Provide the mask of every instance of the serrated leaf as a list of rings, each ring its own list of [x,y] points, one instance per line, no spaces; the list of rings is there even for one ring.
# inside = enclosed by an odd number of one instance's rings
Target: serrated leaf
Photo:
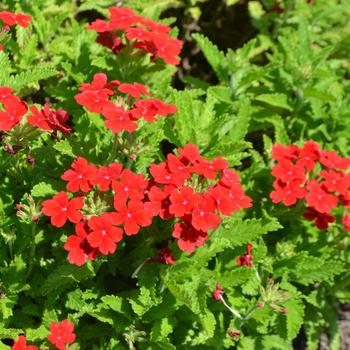
[[[53,189],[52,185],[47,183],[41,182],[38,184],[34,185],[31,191],[31,193],[32,197],[39,198],[43,198],[50,197],[56,194],[57,192],[57,191]]]
[[[288,99],[286,95],[285,94],[277,93],[273,93],[269,94],[262,94],[255,97],[256,100],[267,104],[272,106],[281,108],[286,109],[290,111],[293,110],[292,106],[288,103]]]
[[[53,147],[56,150],[62,154],[67,155],[74,158],[77,156],[74,153],[71,145],[67,139],[64,140],[60,141],[55,143]]]
[[[287,308],[288,312],[286,315],[286,320],[287,334],[288,340],[293,340],[298,334],[301,327],[303,323],[304,315],[304,305],[300,300],[294,299],[292,299],[285,302],[284,305]]]

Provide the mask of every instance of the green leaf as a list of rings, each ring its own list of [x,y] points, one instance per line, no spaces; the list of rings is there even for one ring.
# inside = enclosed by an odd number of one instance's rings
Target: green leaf
[[[208,62],[211,66],[215,72],[220,81],[228,81],[228,70],[226,58],[224,53],[218,49],[218,47],[214,44],[206,37],[203,34],[195,33],[191,35],[196,41],[199,45],[202,51]]]
[[[76,156],[73,151],[72,147],[68,140],[69,139],[66,139],[55,143],[53,147],[56,150],[62,154],[67,155],[71,157],[75,158]]]
[[[281,108],[286,109],[290,111],[293,110],[292,106],[288,103],[288,99],[286,95],[285,94],[277,93],[273,93],[269,94],[262,94],[255,97],[256,100],[267,104],[272,106]]]
[[[288,312],[286,315],[287,334],[288,340],[293,340],[298,334],[301,327],[303,323],[304,313],[304,305],[300,300],[296,299],[292,299],[285,302],[284,305],[287,308]]]
[[[57,191],[53,189],[52,185],[47,183],[41,182],[35,185],[34,185],[31,191],[31,195],[36,198],[36,197],[41,198],[51,197],[57,193]]]

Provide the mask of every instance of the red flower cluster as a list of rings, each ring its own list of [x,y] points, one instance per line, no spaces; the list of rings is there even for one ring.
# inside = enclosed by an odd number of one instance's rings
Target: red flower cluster
[[[251,253],[253,247],[251,243],[248,243],[246,247],[246,253],[241,256],[238,257],[236,261],[239,266],[243,266],[248,267],[253,266],[253,256]]]
[[[86,197],[91,192],[103,201],[102,209],[93,211],[85,204],[81,196],[69,199],[67,193],[63,191],[43,203],[42,213],[51,217],[52,226],[61,227],[68,221],[76,224],[76,234],[68,237],[64,248],[69,251],[68,259],[71,263],[82,265],[88,260],[94,260],[97,255],[114,253],[124,233],[128,236],[137,234],[141,228],[151,225],[153,217],[158,216],[163,219],[177,218],[172,235],[177,239],[179,248],[190,253],[203,244],[208,238],[208,231],[217,227],[221,221],[220,214],[229,216],[241,208],[251,207],[251,199],[245,195],[238,174],[227,167],[227,163],[222,157],[209,161],[200,155],[197,147],[190,144],[178,150],[179,156],[168,154],[167,161],[150,167],[151,181],[146,180],[144,174],[135,174],[118,163],[97,167],[88,163],[86,159],[79,157],[72,164],[71,168],[62,175],[62,179],[67,181],[67,191],[84,193]],[[170,251],[164,248],[158,258],[168,264],[172,264],[174,260]]]
[[[17,96],[13,94],[13,90],[10,87],[0,86],[0,100],[3,110],[0,110],[0,131],[9,131],[18,124],[19,124],[28,111],[28,105]],[[50,106],[47,102],[42,110],[40,111],[34,106],[30,106],[31,115],[27,116],[28,123],[37,128],[46,131],[51,131],[53,132],[60,131],[64,134],[68,134],[72,132],[71,128],[67,123],[69,119],[68,113],[63,110],[51,110]]]
[[[22,13],[12,13],[8,11],[0,11],[0,20],[5,24],[4,29],[5,31],[9,31],[10,27],[16,25],[18,25],[24,28],[28,26],[30,21],[32,17],[29,15]],[[3,49],[3,46],[0,42],[0,51],[4,50]]]
[[[74,324],[70,322],[66,319],[58,323],[54,322],[51,323],[50,328],[51,333],[48,335],[48,339],[52,345],[53,345],[59,350],[66,350],[67,346],[66,345],[74,342],[76,337],[74,333]],[[17,341],[15,341],[12,347],[12,350],[38,350],[38,347],[33,345],[26,345],[26,337],[22,335],[19,336]]]
[[[94,75],[92,83],[90,84],[85,83],[80,86],[80,93],[75,96],[76,103],[86,107],[90,112],[101,113],[106,120],[105,124],[107,128],[111,129],[113,133],[118,133],[124,130],[131,132],[137,130],[137,121],[142,118],[150,123],[158,120],[155,116],[160,116],[164,117],[170,114],[176,113],[176,107],[170,104],[167,104],[158,99],[149,98],[140,100],[141,96],[150,96],[147,87],[138,83],[128,84],[130,83],[121,83],[115,80],[108,83],[106,74],[99,73]],[[117,98],[113,101],[109,100],[113,96]],[[117,91],[123,95],[116,95]]]
[[[124,7],[109,7],[109,21],[99,19],[90,24],[87,29],[98,32],[97,42],[102,45],[110,49],[117,55],[125,47],[137,49],[151,54],[151,60],[154,61],[159,57],[167,63],[175,65],[179,63],[178,55],[180,54],[182,48],[183,42],[177,39],[170,37],[169,33],[171,28],[163,24],[155,22],[149,19],[136,14],[130,8]]]
[[[328,224],[336,221],[335,217],[330,215],[332,210],[340,203],[347,209],[350,205],[350,175],[347,171],[350,167],[350,159],[339,156],[336,152],[332,151],[321,150],[318,144],[313,141],[308,141],[302,148],[295,145],[286,146],[278,144],[273,146],[272,153],[272,158],[277,161],[277,165],[272,168],[272,174],[276,179],[273,184],[274,188],[270,195],[273,203],[283,202],[287,206],[293,205],[299,200],[305,199],[307,206],[304,216],[307,220],[315,221],[316,226],[320,229],[327,230]]]

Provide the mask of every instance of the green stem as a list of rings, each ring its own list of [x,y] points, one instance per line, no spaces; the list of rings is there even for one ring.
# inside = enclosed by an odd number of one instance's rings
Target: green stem
[[[36,223],[32,223],[32,237],[31,248],[29,256],[28,268],[26,277],[26,281],[30,276],[33,268],[33,266],[35,255],[36,246],[35,242],[36,230],[37,226]]]

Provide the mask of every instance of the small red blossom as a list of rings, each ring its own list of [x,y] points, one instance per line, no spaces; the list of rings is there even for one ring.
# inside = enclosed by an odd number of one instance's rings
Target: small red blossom
[[[278,179],[273,184],[275,190],[270,193],[270,197],[273,203],[277,204],[278,203],[283,202],[284,205],[289,206],[294,205],[297,201],[299,199],[305,198],[307,191],[303,186],[302,188],[302,183],[300,180],[296,180],[288,184],[284,183]]]
[[[214,199],[208,194],[204,194],[200,199],[200,201],[195,207],[192,212],[191,224],[195,229],[207,232],[210,229],[215,229],[221,222],[221,217],[215,213],[216,208],[216,204]]]
[[[22,335],[21,334],[18,338],[18,340],[14,342],[13,346],[12,346],[11,350],[37,350],[38,348],[37,346],[31,345],[27,345],[26,342],[26,337]]]
[[[6,24],[10,26],[16,25],[17,24],[22,27],[24,28],[28,27],[29,24],[32,17],[29,15],[22,13],[12,13],[8,11],[1,11],[0,14],[0,19]]]
[[[346,231],[350,231],[350,215],[348,214],[344,215],[342,218],[342,222],[344,226],[344,228]]]
[[[195,205],[199,203],[200,197],[196,192],[195,194],[194,190],[190,187],[183,186],[181,189],[172,191],[170,198],[171,204],[169,208],[169,212],[177,217],[181,217],[185,215],[190,213]]]
[[[334,151],[326,151],[325,150],[320,152],[320,163],[328,168],[335,169],[340,169],[342,170],[348,168],[350,165],[350,159],[348,158],[344,158],[340,156]]]
[[[68,126],[69,117],[68,113],[64,110],[59,109],[57,110],[52,110],[49,103],[45,103],[44,107],[42,111],[46,119],[46,121],[51,128],[52,130],[56,130],[62,132],[62,133],[67,135],[71,133],[73,131],[71,126],[69,124]]]
[[[153,263],[159,263],[168,265],[172,265],[176,263],[176,261],[173,255],[171,250],[167,247],[163,247],[159,252],[158,255],[151,257],[149,261]]]
[[[107,119],[105,123],[106,127],[110,129],[114,133],[118,133],[121,131],[125,130],[129,132],[133,132],[137,129],[137,125],[130,117],[130,113],[125,110],[121,107],[115,104],[111,103],[104,106],[102,112],[103,116]]]
[[[118,90],[123,93],[128,94],[133,97],[136,98],[140,98],[142,94],[143,95],[147,95],[150,96],[150,94],[146,86],[142,84],[136,83],[131,84],[127,83],[124,83],[119,85]]]
[[[58,323],[56,322],[52,322],[50,326],[50,332],[51,332],[48,336],[48,341],[49,339],[50,343],[57,347],[57,349],[62,350],[66,350],[67,348],[67,344],[73,343],[75,341],[76,337],[74,333],[74,324],[73,324],[66,319]]]
[[[323,187],[315,180],[310,180],[307,185],[308,193],[305,197],[307,204],[312,207],[315,208],[318,212],[328,214],[330,213],[332,208],[336,207],[338,202],[338,198],[334,195],[327,193]]]
[[[76,192],[80,190],[84,192],[87,192],[92,189],[91,181],[95,176],[97,172],[97,168],[93,165],[90,165],[86,159],[82,157],[78,157],[72,164],[70,169],[64,172],[64,173],[60,178],[64,180],[69,182],[66,187],[70,192]]]
[[[92,247],[98,248],[101,253],[107,255],[115,252],[116,248],[116,243],[122,239],[123,235],[123,231],[121,228],[114,226],[115,222],[114,220],[115,216],[115,213],[106,213],[99,217],[93,217],[89,220],[88,225],[91,231],[87,238],[87,240]]]
[[[272,175],[277,178],[284,182],[290,182],[296,180],[305,180],[306,173],[304,167],[299,165],[295,165],[289,160],[283,159],[279,161],[278,165],[277,165],[272,168]]]
[[[323,178],[325,180],[320,183],[330,192],[336,192],[342,195],[345,195],[350,187],[350,180],[349,176],[348,176],[342,172],[338,172],[334,170],[328,170],[330,171],[322,170],[319,175],[319,177]]]
[[[218,283],[217,282],[215,289],[212,293],[212,299],[220,302],[224,294],[224,292],[220,284]]]
[[[30,110],[32,114],[31,115],[27,117],[28,123],[40,129],[47,131],[51,131],[52,129],[48,123],[44,114],[43,111],[39,111],[37,107],[36,106],[32,106],[31,105]]]
[[[108,166],[109,167],[103,166],[99,167],[97,171],[93,177],[90,182],[95,185],[97,185],[100,190],[102,191],[106,191],[110,189],[112,182],[112,181],[116,181],[119,177],[121,173],[122,169],[122,164],[117,163],[113,163]]]
[[[8,95],[2,99],[2,103],[5,110],[0,112],[0,131],[8,131],[10,130],[21,121],[22,117],[26,114],[27,110],[27,105],[16,96],[14,95]]]
[[[304,218],[310,221],[314,221],[316,226],[317,227],[321,230],[327,230],[328,228],[329,223],[332,223],[336,221],[336,217],[329,215],[330,214],[321,213],[313,208],[311,207],[307,207],[305,213],[303,214]]]
[[[80,197],[69,200],[67,193],[63,191],[59,192],[61,193],[56,194],[53,198],[49,200],[45,200],[42,204],[42,212],[47,216],[51,217],[51,224],[56,227],[62,227],[66,223],[67,219],[73,223],[78,223],[83,217],[82,213],[79,210],[83,208],[84,203],[82,198]]]

